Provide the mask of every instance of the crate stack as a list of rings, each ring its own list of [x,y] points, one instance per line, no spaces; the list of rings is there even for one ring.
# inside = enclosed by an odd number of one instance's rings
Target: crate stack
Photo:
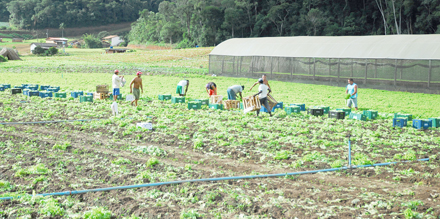
[[[251,96],[243,98],[243,103],[244,113],[250,112],[253,111],[260,110],[261,108],[261,106],[260,101],[258,96]]]
[[[81,97],[79,96],[84,96],[84,92],[82,91],[74,91],[72,92],[71,93],[71,97],[76,98]]]
[[[351,108],[339,108],[335,109],[338,111],[342,111],[345,112],[345,116],[348,116],[351,112]]]
[[[210,98],[210,103],[213,104],[223,104],[223,96],[221,95],[212,95]]]
[[[3,84],[0,84],[0,91],[5,91],[6,88],[5,88]]]
[[[109,90],[109,86],[107,85],[97,85],[96,88],[96,92],[92,94],[94,100],[95,99],[104,99],[108,98],[109,94],[108,96]]]
[[[301,107],[299,106],[293,105],[289,105],[291,106],[286,106],[284,109],[287,115],[288,114],[297,113],[301,113]]]
[[[407,118],[393,118],[393,127],[397,127],[395,126],[402,128],[407,126]]]
[[[223,101],[224,105],[224,109],[227,110],[232,109],[236,109],[240,108],[240,104],[241,104],[239,100],[225,100]]]

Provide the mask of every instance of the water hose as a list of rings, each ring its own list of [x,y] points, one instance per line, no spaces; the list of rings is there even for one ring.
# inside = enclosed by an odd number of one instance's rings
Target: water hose
[[[244,179],[264,178],[271,177],[277,177],[292,176],[297,175],[310,174],[322,172],[329,172],[336,171],[347,170],[355,168],[360,168],[380,166],[385,166],[395,164],[401,162],[389,162],[387,163],[381,163],[375,164],[346,167],[326,169],[307,171],[287,173],[276,174],[254,175],[247,176],[225,177],[217,178],[195,179],[188,180],[174,181],[155,183],[144,184],[114,187],[102,188],[87,190],[74,191],[70,191],[51,193],[36,194],[35,196],[52,196],[71,195],[87,193],[92,192],[100,192],[114,190],[130,189],[146,187],[151,187],[176,184],[189,183],[213,181],[235,180]],[[21,197],[19,196],[15,197],[6,197],[0,198],[0,200],[8,200],[17,199]],[[423,159],[419,159],[416,161],[429,161],[429,158],[425,158]],[[412,162],[410,161],[401,161],[404,162]]]
[[[102,120],[100,119],[82,119],[78,120],[66,120],[48,121],[44,121],[26,122],[16,122],[0,123],[0,125],[8,125],[25,124],[38,124],[55,123],[72,122],[78,122],[76,121],[82,122],[89,121],[93,121]]]

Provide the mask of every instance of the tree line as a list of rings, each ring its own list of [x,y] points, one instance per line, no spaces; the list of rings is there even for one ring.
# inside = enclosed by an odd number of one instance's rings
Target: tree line
[[[21,29],[61,28],[94,26],[123,22],[131,22],[136,20],[139,16],[139,10],[146,9],[152,11],[157,11],[160,0],[12,0],[0,0],[0,21],[9,21],[11,25],[15,26]]]
[[[213,46],[229,38],[240,37],[298,36],[319,36],[363,35],[410,34],[428,34],[437,33],[440,22],[440,0],[375,0],[371,1],[361,0],[228,0],[171,0],[160,2],[157,13],[147,9],[140,12],[140,17],[133,25],[130,34],[130,40],[140,43],[151,42],[161,42],[174,43],[179,42],[180,47],[199,45],[204,46]]]

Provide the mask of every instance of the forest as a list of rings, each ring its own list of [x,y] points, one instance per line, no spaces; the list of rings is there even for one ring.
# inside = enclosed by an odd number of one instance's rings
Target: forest
[[[168,1],[158,0],[70,0],[66,1],[56,0],[16,0],[12,1],[0,0],[0,21],[9,19],[11,25],[24,29],[59,28],[92,26],[122,22],[134,22],[129,37],[132,43],[160,42],[176,44],[180,47],[205,46],[214,46],[227,39],[235,37],[308,36],[372,35],[403,34],[430,34],[437,33],[440,22],[440,0],[376,0],[372,1],[358,0],[241,0],[172,0]]]

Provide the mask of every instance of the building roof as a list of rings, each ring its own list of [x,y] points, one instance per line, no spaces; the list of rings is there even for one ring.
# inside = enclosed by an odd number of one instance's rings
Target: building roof
[[[315,58],[344,58],[367,59],[401,59],[424,60],[440,60],[440,34],[432,34],[430,35],[391,35],[369,36],[309,36],[287,37],[244,38],[235,38],[224,41],[212,50],[211,55],[240,56],[296,57]]]
[[[50,38],[45,39],[47,40],[58,41],[68,41],[68,39],[64,38],[49,37]]]
[[[33,44],[37,46],[46,47],[57,47],[57,44],[51,43],[32,43],[31,46]]]
[[[120,37],[116,35],[109,35],[111,36],[107,36],[101,39],[109,39],[117,37]]]

